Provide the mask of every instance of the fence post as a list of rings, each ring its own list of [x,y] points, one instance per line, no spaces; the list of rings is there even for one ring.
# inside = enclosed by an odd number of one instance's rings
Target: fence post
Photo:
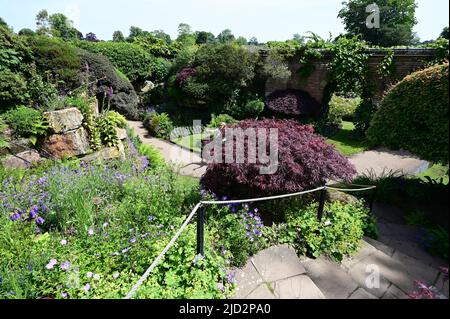
[[[197,214],[197,255],[205,256],[204,255],[204,230],[205,214],[205,210],[203,206],[201,206],[198,211]]]
[[[326,188],[323,188],[320,193],[319,205],[318,210],[318,221],[321,222],[323,217],[325,203],[326,193]]]
[[[369,206],[369,211],[372,216],[373,213],[373,207],[376,196],[376,190],[378,189],[374,188],[371,195]]]

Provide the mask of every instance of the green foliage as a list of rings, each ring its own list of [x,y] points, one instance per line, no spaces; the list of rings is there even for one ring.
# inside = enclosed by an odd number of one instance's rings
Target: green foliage
[[[28,43],[32,51],[39,72],[48,76],[48,79],[57,85],[59,89],[74,89],[80,86],[81,82],[79,76],[81,68],[81,64],[75,47],[59,39],[40,36],[27,38]]]
[[[394,51],[391,49],[385,49],[386,54],[385,55],[380,63],[380,64],[378,68],[378,74],[383,77],[387,77],[391,76],[394,72],[395,70],[394,55]]]
[[[333,129],[340,129],[343,120],[352,120],[354,116],[356,110],[361,102],[361,98],[349,98],[333,94],[329,103],[328,108],[327,116],[323,125],[325,125]]]
[[[27,87],[25,78],[19,74],[18,74],[6,69],[7,70],[0,70],[0,109],[4,110],[21,103],[25,103],[27,101],[26,97],[27,93]]]
[[[35,138],[46,134],[48,129],[48,124],[46,120],[43,116],[41,112],[37,110],[23,106],[20,106],[7,112],[4,115],[5,120],[14,131],[18,135],[22,137],[31,137],[35,143],[36,142]]]
[[[116,119],[114,116],[110,116],[108,112],[103,112],[95,121],[95,126],[101,139],[102,145],[109,147],[117,146],[119,142],[116,130]]]
[[[78,39],[82,38],[82,34],[76,29],[72,26],[73,22],[67,18],[64,14],[58,13],[53,14],[49,15],[47,10],[41,10],[36,17],[37,30],[36,32],[41,35],[53,36],[54,37],[61,38],[65,40],[71,40]]]
[[[227,114],[221,114],[217,116],[213,114],[212,113],[212,118],[210,123],[208,125],[209,128],[219,128],[221,127],[223,123],[228,124],[235,124],[239,121],[237,121],[231,116]]]
[[[340,262],[344,257],[356,253],[360,247],[360,241],[364,235],[368,213],[363,204],[346,204],[339,202],[333,202],[326,205],[325,209],[326,215],[321,223],[317,219],[317,215],[318,203],[312,204],[301,211],[291,211],[287,213],[288,227],[294,231],[297,235],[295,239],[295,246],[300,253],[308,253],[315,257],[325,254]]]
[[[126,128],[127,126],[127,121],[125,117],[117,112],[113,111],[108,111],[106,116],[109,122],[111,122],[115,127],[122,128]]]
[[[142,143],[142,142],[133,129],[127,127],[127,134],[129,138],[129,147],[132,148],[133,146],[137,147],[138,152],[144,156],[146,156],[149,161],[150,168],[154,169],[158,169],[163,168],[166,166],[165,160],[161,153],[156,148],[151,145]]]
[[[135,84],[143,84],[145,80],[160,81],[168,74],[164,64],[159,60],[154,57],[138,45],[132,43],[122,42],[100,42],[78,41],[74,43],[79,47],[94,53],[98,53],[107,56],[114,66],[124,73],[131,82]]]
[[[449,88],[448,71],[448,63],[436,66],[411,74],[388,91],[373,119],[367,134],[368,138],[374,143],[396,149],[404,149],[416,154],[424,159],[445,164],[449,163],[448,148],[449,124],[447,119],[449,114],[448,93]]]
[[[138,104],[138,97],[133,87],[130,82],[120,77],[111,63],[107,58],[101,55],[89,52],[82,49],[78,49],[78,55],[84,68],[84,72],[87,78],[85,81],[89,83],[93,83],[93,86],[89,87],[89,94],[94,95],[100,98],[105,98],[107,92],[112,90],[113,94],[109,100],[109,104],[112,109],[117,111],[131,119],[138,119],[138,112],[137,108]],[[100,108],[104,107],[100,104]]]
[[[420,239],[421,244],[430,254],[438,256],[448,261],[449,257],[448,253],[449,251],[449,234],[447,230],[440,226],[436,226],[434,227],[428,227],[423,235]]]
[[[329,65],[330,71],[329,75],[332,81],[336,83],[337,87],[337,92],[344,95],[351,93],[359,95],[362,93],[366,84],[366,78],[368,71],[368,65],[367,63],[369,56],[366,52],[366,44],[356,38],[350,38],[340,37],[334,45],[330,47],[330,51],[334,55]]]
[[[2,135],[3,132],[7,129],[7,125],[4,122],[3,118],[1,116],[0,118],[0,149],[9,147],[9,143],[6,141]]]
[[[144,125],[148,130],[150,134],[158,138],[168,139],[173,129],[173,124],[168,114],[164,113],[158,114],[154,112],[146,113],[144,120]]]
[[[125,42],[125,38],[122,32],[120,31],[115,31],[113,34],[112,41],[117,42]]]
[[[346,29],[352,36],[362,35],[362,38],[373,45],[377,45],[386,47],[402,45],[410,45],[415,43],[415,36],[413,29],[417,22],[415,16],[415,12],[417,5],[415,0],[405,0],[401,1],[393,0],[379,0],[375,2],[372,0],[351,0],[343,2],[343,7],[339,13],[338,17],[342,19]],[[369,13],[366,12],[366,8],[375,3],[379,8],[380,25],[379,28],[367,28],[366,23]]]
[[[435,56],[433,60],[429,62],[429,65],[437,64],[442,63],[449,60],[449,40],[445,38],[440,38],[426,45],[426,47],[431,48],[435,50]]]

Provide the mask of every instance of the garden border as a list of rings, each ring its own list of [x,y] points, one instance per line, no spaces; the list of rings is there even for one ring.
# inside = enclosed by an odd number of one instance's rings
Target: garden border
[[[266,201],[276,199],[288,198],[303,195],[320,191],[320,197],[318,211],[318,221],[322,219],[325,203],[325,195],[327,189],[334,191],[347,192],[360,192],[373,190],[369,205],[371,214],[376,192],[376,186],[352,184],[352,186],[364,187],[362,188],[349,188],[347,189],[328,186],[324,186],[311,190],[288,194],[267,197],[239,200],[207,201],[199,201],[171,240],[136,283],[128,293],[124,299],[131,299],[142,285],[156,266],[177,240],[197,212],[198,210],[197,219],[197,257],[204,257],[204,228],[205,216],[204,205],[219,205],[240,204],[245,203]]]

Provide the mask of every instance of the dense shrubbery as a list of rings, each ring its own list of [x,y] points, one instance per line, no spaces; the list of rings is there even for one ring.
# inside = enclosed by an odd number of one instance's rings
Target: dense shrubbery
[[[320,104],[316,101],[307,93],[302,91],[289,89],[289,90],[280,91],[276,91],[269,95],[267,99],[267,104],[269,109],[275,112],[288,115],[310,115],[317,114],[320,110]]]
[[[360,247],[360,242],[363,236],[368,218],[368,212],[362,202],[357,204],[345,204],[337,201],[326,205],[325,211],[330,213],[324,216],[322,222],[318,221],[317,216],[318,204],[314,203],[300,211],[291,211],[287,212],[287,216],[288,232],[295,234],[294,245],[299,251],[299,253],[312,255],[314,257],[318,257],[324,253],[339,262],[345,257],[356,253]]]
[[[202,179],[202,185],[207,189],[219,195],[242,197],[258,197],[264,194],[273,195],[301,191],[323,185],[329,179],[350,181],[356,171],[346,158],[338,153],[333,146],[328,145],[324,138],[314,133],[314,129],[309,126],[303,126],[292,120],[245,120],[231,127],[245,130],[251,128],[257,130],[264,130],[267,134],[266,152],[270,155],[269,129],[278,129],[278,143],[279,161],[276,172],[272,174],[260,174],[260,167],[267,167],[267,163],[263,163],[261,158],[256,156],[257,164],[250,164],[247,157],[244,164],[233,163],[229,164],[212,163],[208,165],[206,173]],[[248,139],[244,145],[246,157],[248,152]],[[236,148],[236,136],[232,147]],[[221,152],[225,153],[225,146]]]
[[[59,39],[40,36],[28,38],[28,43],[31,49],[39,71],[43,74],[47,75],[48,79],[57,85],[59,89],[67,91],[78,87],[81,83],[80,72],[81,66],[80,59],[77,54],[77,48]]]
[[[146,80],[159,81],[163,80],[167,73],[167,69],[162,61],[152,56],[139,46],[135,44],[124,42],[100,42],[76,41],[75,45],[91,52],[105,55],[112,63],[116,67],[125,74],[132,83],[139,86],[143,84]]]
[[[41,112],[37,110],[23,106],[20,106],[7,112],[4,115],[5,120],[18,136],[25,137],[32,137],[35,144],[36,138],[41,135],[45,135],[48,128],[48,124],[46,120],[43,116]]]
[[[138,104],[138,98],[134,89],[131,83],[119,76],[111,63],[106,57],[86,51],[82,49],[78,49],[78,55],[84,68],[83,72],[87,77],[89,82],[93,82],[94,86],[90,93],[97,96],[101,100],[106,97],[107,92],[113,92],[112,96],[110,100],[110,107],[114,110],[116,110],[125,115],[131,119],[138,119],[138,112],[137,108]]]
[[[242,99],[246,102],[246,91],[251,85],[255,74],[255,70],[257,59],[257,55],[248,51],[241,47],[226,44],[204,45],[197,51],[193,60],[192,65],[185,66],[185,68],[192,68],[181,70],[176,79],[179,93],[173,92],[172,96],[176,97],[180,105],[189,106],[200,108],[209,108],[210,110],[219,112],[224,109],[229,102],[234,99],[238,105],[243,104]],[[191,69],[195,67],[195,72]]]
[[[449,124],[448,120],[449,112],[449,64],[445,64],[436,66],[411,74],[392,88],[387,93],[374,117],[367,134],[368,138],[374,143],[397,149],[404,149],[416,154],[426,160],[448,164],[449,160]]]
[[[210,128],[220,128],[223,123],[228,124],[235,124],[239,121],[236,121],[234,118],[227,114],[221,114],[217,116],[213,114],[212,113],[212,117],[211,121],[208,126]]]
[[[172,122],[169,117],[167,113],[159,114],[155,112],[150,112],[152,113],[147,113],[144,119],[144,125],[148,130],[151,135],[160,138],[164,138],[168,139],[174,127]]]

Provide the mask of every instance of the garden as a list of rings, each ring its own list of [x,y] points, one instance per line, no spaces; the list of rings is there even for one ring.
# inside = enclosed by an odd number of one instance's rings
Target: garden
[[[361,252],[365,240],[383,241],[385,234],[375,207],[393,207],[399,211],[402,226],[420,229],[414,244],[421,252],[439,261],[440,271],[448,281],[448,193],[449,189],[448,56],[448,27],[436,40],[422,43],[402,32],[402,38],[382,29],[377,36],[352,29],[352,6],[346,5],[338,15],[347,23],[347,33],[327,40],[311,32],[286,41],[270,41],[265,43],[234,36],[229,29],[217,35],[203,31],[193,31],[188,24],[180,24],[176,40],[160,30],[149,32],[133,25],[127,37],[117,30],[110,41],[99,40],[94,33],[80,34],[63,14],[40,11],[36,18],[36,30],[23,29],[16,33],[0,18],[0,299],[123,299],[170,242],[171,246],[133,297],[145,299],[222,299],[234,297],[241,284],[237,275],[252,257],[269,248],[288,244],[300,258],[327,259],[339,265]],[[239,162],[207,162],[201,178],[184,175],[158,146],[164,144],[204,157],[210,143],[229,144],[233,153],[241,140],[246,160]],[[426,168],[410,173],[392,170],[362,171],[354,165],[356,156],[382,148],[407,152],[411,158],[427,162]],[[204,253],[198,253],[198,228],[193,218],[181,234],[177,232],[200,201],[235,201],[305,192],[327,185],[342,189],[376,187],[376,191],[346,194],[334,191],[315,192],[289,198],[205,205]],[[257,133],[277,129],[277,170],[272,174],[260,174],[271,145],[268,135],[254,145],[264,152],[249,160],[252,151],[249,136],[235,136],[230,140],[220,139],[230,127],[244,132],[252,128]],[[402,50],[427,52],[407,74],[402,74],[395,55]],[[402,291],[411,298],[436,298],[449,293],[432,290],[433,282],[419,282],[420,293]],[[323,67],[327,70],[319,96],[307,86]],[[138,122],[148,131],[141,136],[129,124]],[[225,148],[207,155],[225,158],[229,149]]]

